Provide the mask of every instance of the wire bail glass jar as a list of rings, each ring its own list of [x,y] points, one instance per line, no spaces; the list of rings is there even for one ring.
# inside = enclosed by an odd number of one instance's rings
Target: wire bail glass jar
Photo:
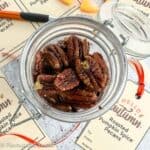
[[[70,122],[77,122],[89,120],[97,117],[103,114],[108,110],[116,103],[123,91],[126,84],[127,76],[127,61],[124,52],[120,43],[114,34],[102,24],[90,19],[79,17],[68,17],[64,18],[61,18],[51,21],[44,25],[40,28],[29,38],[23,51],[20,66],[20,75],[21,83],[23,88],[24,94],[33,105],[41,110],[41,112],[49,116],[58,120]],[[32,71],[35,58],[35,54],[44,46],[62,39],[67,36],[72,35],[70,34],[74,34],[82,38],[87,38],[91,45],[91,49],[90,54],[96,51],[101,53],[107,63],[110,79],[106,89],[105,90],[101,100],[93,107],[89,109],[79,112],[72,113],[70,112],[63,112],[56,109],[47,104],[45,100],[40,97],[37,93],[34,88],[34,84],[32,76],[33,70]]]

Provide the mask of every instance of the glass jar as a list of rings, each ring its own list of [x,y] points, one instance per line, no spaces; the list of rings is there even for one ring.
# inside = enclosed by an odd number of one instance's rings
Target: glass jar
[[[40,28],[29,38],[23,51],[20,66],[20,75],[21,83],[23,88],[24,94],[31,103],[36,107],[40,109],[42,113],[58,120],[70,122],[77,122],[89,120],[100,116],[107,111],[116,103],[123,91],[126,84],[127,76],[127,62],[126,57],[123,51],[122,52],[122,47],[120,43],[113,33],[103,25],[93,20],[87,18],[77,17],[64,17],[66,18],[61,18],[51,21],[44,25]],[[91,44],[90,50],[90,54],[96,51],[102,54],[108,66],[110,79],[108,84],[100,101],[93,107],[89,109],[78,112],[73,113],[69,112],[63,112],[54,108],[47,104],[45,100],[40,97],[37,93],[34,88],[34,84],[32,76],[32,72],[35,56],[38,50],[50,43],[56,42],[72,34],[74,34],[82,38],[87,38]]]
[[[150,56],[150,49],[149,51],[150,43],[150,33],[149,35],[150,29],[150,21],[148,17],[140,10],[135,7],[135,6],[124,4],[119,2],[115,3],[111,2],[105,2],[107,3],[103,4],[99,13],[97,19],[106,25],[118,38],[122,44],[125,52],[127,54],[130,56],[136,57],[141,59],[146,58]]]

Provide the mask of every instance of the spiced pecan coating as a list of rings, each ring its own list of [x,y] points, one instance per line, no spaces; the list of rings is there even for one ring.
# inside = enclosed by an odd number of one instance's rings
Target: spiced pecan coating
[[[69,64],[68,61],[68,58],[64,52],[63,49],[61,49],[58,45],[54,45],[54,46],[56,50],[58,54],[59,53],[63,64],[66,68]]]
[[[79,57],[79,41],[77,37],[75,36],[70,36],[67,41],[67,53],[69,60],[69,62],[72,66],[74,63],[75,59]]]
[[[76,71],[80,79],[88,88],[96,91],[100,91],[101,89],[101,84],[100,86],[101,78],[101,69],[96,61],[90,56],[85,56],[85,60],[83,61],[82,61],[79,59],[77,59],[75,65]]]
[[[86,39],[82,40],[76,36],[72,35],[74,36],[70,36],[67,41],[67,45],[68,51],[67,51],[70,64],[74,65],[75,60],[79,58],[79,59],[84,60],[85,56],[89,55],[89,43]]]
[[[102,76],[103,79],[101,81],[101,87],[104,88],[105,88],[105,87],[107,84],[109,79],[109,75],[108,68],[104,59],[102,55],[96,52],[96,53],[93,54],[93,58],[96,60],[99,65],[99,67],[100,67],[102,71],[102,74],[103,78]]]
[[[60,64],[61,64],[61,67],[64,67],[62,66],[67,67],[69,65],[68,60],[68,58],[62,48],[57,45],[59,44],[54,44],[52,45],[53,44],[50,45],[45,49],[48,50],[54,53],[57,58],[58,59]]]
[[[80,41],[80,58],[83,59],[85,58],[85,56],[89,55],[89,41],[88,43],[87,39],[82,40],[84,41]]]
[[[35,82],[37,77],[37,76],[42,73],[43,69],[43,61],[42,54],[44,54],[40,51],[38,51],[35,56],[35,61],[33,71],[33,77]]]
[[[86,59],[89,65],[89,69],[91,73],[92,75],[93,73],[93,76],[95,79],[100,88],[101,88],[102,84],[101,86],[101,82],[103,79],[102,71],[100,67],[99,66],[99,65],[95,59],[91,56],[86,56]]]
[[[92,104],[96,103],[97,99],[97,94],[96,96],[95,92],[84,90],[79,89],[75,89],[75,90],[67,92],[65,92],[61,93],[62,97],[63,97],[65,102],[72,104]]]
[[[75,66],[77,74],[80,79],[85,85],[91,89],[94,89],[94,87],[91,82],[89,77],[86,72],[87,69],[89,69],[89,66],[87,61],[82,62],[80,59],[77,59],[75,63]]]
[[[55,70],[60,70],[61,69],[61,65],[58,59],[53,52],[49,51],[45,49],[43,53],[43,56],[46,61],[48,61],[50,66]]]
[[[62,40],[58,41],[57,45],[65,51],[63,52],[67,52],[67,42],[68,38],[66,38],[68,37],[64,38],[64,40]]]
[[[58,91],[56,89],[52,88],[47,88],[49,89],[43,88],[38,90],[37,89],[38,94],[45,99],[50,103],[56,103],[57,98],[58,94]]]
[[[55,46],[51,44],[47,46],[44,50],[44,52],[51,51],[49,52],[53,53],[58,60],[61,68],[63,67],[63,65],[60,54],[59,54],[55,48]]]
[[[37,80],[41,83],[46,83],[44,82],[48,83],[51,83],[55,80],[56,76],[57,75],[50,75],[44,74],[40,74],[37,78]]]
[[[54,82],[55,85],[59,90],[64,91],[70,90],[78,86],[79,85],[79,81],[74,71],[70,68],[68,69],[66,69],[62,72],[58,74]]]

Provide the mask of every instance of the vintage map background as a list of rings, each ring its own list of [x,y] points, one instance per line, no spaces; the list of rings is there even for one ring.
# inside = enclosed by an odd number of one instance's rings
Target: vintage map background
[[[20,0],[0,0],[0,4],[4,2],[7,2],[9,6],[5,9],[29,11],[47,13],[51,14],[54,17],[82,14],[79,10],[79,5],[80,1],[76,1],[76,2],[73,6],[69,7],[67,7],[63,5],[56,0],[24,0],[26,1]],[[15,35],[20,37],[22,38],[22,42],[14,43],[18,41],[15,40],[12,42],[12,37],[14,30],[11,34],[11,32],[7,33],[7,35],[12,35],[6,37],[6,35],[0,36],[0,41],[8,41],[3,43],[2,42],[2,47],[0,47],[1,51],[3,51],[5,47],[8,48],[4,51],[6,52],[7,50],[10,54],[15,54],[15,56],[19,56],[23,46],[24,46],[24,42],[29,35],[38,28],[41,24],[33,23],[25,23],[24,25],[13,21],[14,28],[16,33],[17,31],[19,35]],[[64,136],[75,124],[67,123],[63,123],[50,118],[46,116],[42,116],[42,117],[38,119],[38,121],[42,128],[53,141],[58,141],[55,139],[58,139]],[[21,99],[25,99],[24,98],[21,93],[20,89],[19,78],[19,60],[20,56],[18,58],[5,66],[1,68],[2,71],[5,75],[11,86],[17,94]],[[85,127],[86,123],[81,123],[80,125],[64,142],[57,145],[58,150],[82,150],[79,146],[75,144],[75,142],[83,128]],[[145,137],[141,144],[139,145],[138,150],[149,150],[150,144],[150,130],[145,136]],[[6,64],[10,59],[13,59],[13,57],[8,57],[8,55],[4,55],[0,56],[0,66],[2,66]],[[136,81],[135,74],[132,70],[133,69],[129,68],[129,78],[133,80],[134,81]],[[145,64],[150,67],[150,58],[141,61]],[[29,31],[20,34],[19,32],[23,31],[24,26],[29,26]],[[26,101],[25,101],[31,111],[34,109],[28,105],[30,104]],[[148,82],[146,87],[149,91],[150,89],[150,85]],[[97,3],[100,4],[102,0],[96,0]],[[94,16],[90,16],[94,18],[96,17]],[[101,138],[99,142],[102,142]],[[11,43],[15,45],[13,45],[9,44]]]

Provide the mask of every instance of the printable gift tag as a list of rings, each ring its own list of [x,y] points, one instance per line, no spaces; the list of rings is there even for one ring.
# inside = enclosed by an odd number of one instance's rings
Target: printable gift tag
[[[29,119],[31,118],[33,114],[29,113],[22,103],[21,105],[19,100],[7,82],[4,77],[0,76],[0,149],[7,150],[28,150],[33,149],[52,150],[56,150],[56,146],[52,146],[52,142],[51,141],[45,134],[34,119]]]
[[[125,90],[118,103],[113,106],[112,109],[102,116],[90,122],[89,123],[83,132],[82,132],[80,137],[77,142],[80,146],[87,150],[98,150],[101,148],[105,150],[115,149],[116,150],[133,150],[137,148],[146,133],[150,127],[150,121],[149,117],[150,111],[150,93],[149,93],[145,91],[143,96],[139,99],[137,100],[135,96],[135,94],[137,90],[137,84],[133,83],[132,81],[128,81]]]

